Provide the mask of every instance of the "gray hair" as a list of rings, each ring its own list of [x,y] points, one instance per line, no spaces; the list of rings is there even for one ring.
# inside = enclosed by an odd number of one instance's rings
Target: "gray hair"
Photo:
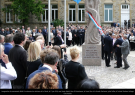
[[[122,36],[126,39],[128,39],[128,36],[126,35]]]
[[[5,42],[8,43],[12,42],[13,41],[13,37],[15,37],[11,34],[7,35],[5,38]]]
[[[2,35],[0,35],[0,40],[2,40],[2,38],[6,37]]]

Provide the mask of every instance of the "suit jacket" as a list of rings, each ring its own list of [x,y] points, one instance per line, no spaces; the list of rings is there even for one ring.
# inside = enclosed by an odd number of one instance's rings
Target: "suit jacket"
[[[26,68],[27,58],[27,54],[26,50],[24,50],[21,46],[17,45],[16,45],[10,50],[9,55],[9,59],[11,62],[17,73],[17,79],[13,81],[13,85],[24,85],[26,73]]]
[[[4,46],[5,47],[4,52],[5,54],[9,55],[9,51],[14,47],[9,43],[5,43]]]
[[[56,37],[57,35],[57,31],[56,30],[52,30],[54,36]]]
[[[130,53],[129,42],[126,38],[126,41],[125,39],[121,46],[118,47],[121,48],[121,53],[124,54],[129,54]]]
[[[68,62],[65,66],[65,70],[66,76],[68,79],[68,89],[76,89],[77,86],[80,81],[86,78],[88,78],[86,73],[85,70],[84,66],[81,64],[77,62],[69,61],[71,62]]]
[[[117,39],[114,45],[115,51],[117,54],[121,54],[121,48],[118,48],[117,45],[122,45],[123,41],[120,37],[119,39]]]
[[[113,49],[113,40],[110,36],[106,36],[104,39],[104,43],[105,41],[104,46],[104,51],[106,51],[111,52]]]
[[[10,31],[6,31],[6,35],[10,34]]]
[[[43,36],[46,36],[47,34],[47,29],[43,29],[42,32]]]
[[[47,70],[51,70],[45,67],[40,67],[39,69],[30,74],[28,78],[27,79],[26,85],[26,89],[28,89],[28,86],[31,79],[32,78],[37,74]],[[57,75],[59,83],[58,86],[59,89],[62,89],[62,82],[59,76]]]
[[[6,32],[4,31],[3,33],[1,30],[0,35],[6,36]]]
[[[62,45],[62,40],[61,39],[57,34],[56,38],[55,36],[54,45]]]

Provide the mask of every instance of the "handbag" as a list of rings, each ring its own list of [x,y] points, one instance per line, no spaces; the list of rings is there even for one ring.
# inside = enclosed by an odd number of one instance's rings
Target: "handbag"
[[[66,77],[65,70],[64,61],[62,60],[60,60],[57,66],[58,71],[58,75],[59,75],[63,83],[66,84],[68,80]]]

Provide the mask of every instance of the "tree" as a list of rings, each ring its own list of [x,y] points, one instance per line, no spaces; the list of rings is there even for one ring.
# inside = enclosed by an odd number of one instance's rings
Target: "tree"
[[[41,20],[41,14],[43,14],[44,10],[43,8],[46,6],[42,4],[41,0],[9,0],[13,2],[10,7],[4,8],[1,10],[4,11],[6,14],[6,12],[10,12],[12,10],[14,15],[16,15],[21,21],[24,26],[27,24],[28,24],[29,16],[29,14],[35,15],[36,18],[35,19]]]
[[[64,26],[64,21],[62,20],[56,19],[51,23],[54,23],[54,27],[58,26],[61,25],[59,26]]]

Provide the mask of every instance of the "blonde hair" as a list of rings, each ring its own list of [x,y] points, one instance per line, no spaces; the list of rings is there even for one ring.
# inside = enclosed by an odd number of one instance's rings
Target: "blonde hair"
[[[78,46],[74,46],[74,47],[70,49],[70,55],[72,59],[73,59],[77,58],[80,53],[80,50],[76,47]]]
[[[39,42],[32,42],[29,47],[28,50],[28,60],[26,60],[32,62],[37,60],[39,57],[40,59],[41,47]]]

